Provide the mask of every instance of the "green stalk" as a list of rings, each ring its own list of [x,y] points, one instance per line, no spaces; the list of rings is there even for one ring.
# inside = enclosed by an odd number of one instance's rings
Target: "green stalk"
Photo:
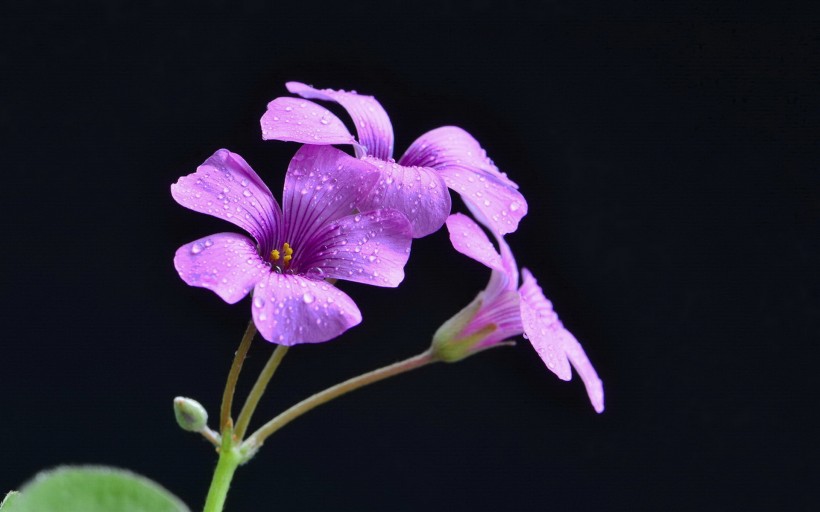
[[[296,404],[268,422],[247,438],[243,445],[251,453],[255,453],[268,437],[295,419],[318,406],[352,391],[368,385],[430,364],[440,360],[429,350],[402,361],[372,371],[347,380],[318,393]]]

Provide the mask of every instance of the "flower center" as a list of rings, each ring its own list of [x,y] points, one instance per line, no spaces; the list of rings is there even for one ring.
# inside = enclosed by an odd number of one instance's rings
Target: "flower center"
[[[276,268],[282,271],[286,270],[290,267],[290,263],[293,257],[293,249],[288,242],[283,244],[281,251],[277,249],[272,250],[270,254],[270,260]]]

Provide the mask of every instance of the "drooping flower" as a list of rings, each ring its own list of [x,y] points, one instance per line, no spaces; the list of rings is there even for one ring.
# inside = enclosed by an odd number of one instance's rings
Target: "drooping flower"
[[[369,164],[328,146],[302,146],[290,162],[285,179],[282,210],[265,184],[241,156],[224,149],[219,150],[192,174],[180,178],[171,188],[172,195],[178,203],[190,209],[224,219],[246,230],[254,239],[235,233],[221,233],[200,239],[180,247],[174,261],[181,278],[190,285],[211,289],[228,303],[236,303],[253,290],[252,315],[259,332],[269,341],[285,345],[328,341],[361,321],[361,313],[350,297],[323,279],[329,278],[353,281],[379,286],[395,287],[402,281],[412,239],[410,224],[404,215],[393,209],[362,209],[359,204],[378,179]]]
[[[604,396],[602,383],[579,342],[563,325],[535,279],[527,269],[522,269],[523,280],[519,288],[519,275],[515,260],[503,237],[495,234],[500,250],[500,255],[480,226],[464,214],[453,214],[446,221],[452,244],[456,250],[492,269],[489,284],[470,305],[442,326],[434,337],[433,349],[444,359],[454,361],[523,334],[528,339],[548,368],[562,380],[569,381],[572,375],[570,366],[574,367],[583,381],[591,403],[598,413],[604,411]]]
[[[453,126],[445,126],[427,132],[413,142],[398,162],[393,160],[394,138],[391,122],[381,104],[373,97],[345,91],[328,89],[320,90],[298,82],[288,82],[286,86],[290,92],[305,98],[279,97],[270,102],[261,120],[263,138],[314,144],[352,144],[358,156],[376,165],[381,170],[381,178],[367,202],[369,207],[390,207],[406,213],[412,224],[414,237],[421,237],[436,231],[441,227],[450,211],[450,198],[443,184],[460,194],[465,203],[474,215],[496,232],[503,234],[514,232],[527,210],[526,202],[517,190],[518,186],[495,166],[475,139],[463,129]],[[337,102],[348,112],[356,126],[358,141],[349,132],[342,121],[329,110],[305,99],[314,99]]]

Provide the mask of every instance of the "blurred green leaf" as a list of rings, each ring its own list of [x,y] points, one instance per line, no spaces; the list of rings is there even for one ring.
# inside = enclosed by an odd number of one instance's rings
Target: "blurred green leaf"
[[[188,508],[176,497],[154,482],[136,474],[120,469],[97,466],[84,466],[74,467],[66,466],[40,473],[23,487],[21,494],[15,495],[13,508],[1,512],[190,512]]]

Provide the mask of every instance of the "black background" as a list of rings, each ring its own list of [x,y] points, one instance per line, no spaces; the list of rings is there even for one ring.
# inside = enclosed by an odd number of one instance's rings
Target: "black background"
[[[174,204],[168,186],[222,146],[244,155],[278,195],[294,144],[261,141],[258,119],[288,79],[374,94],[395,123],[397,156],[423,131],[454,123],[473,133],[500,168],[518,182],[531,207],[518,232],[508,237],[520,263],[534,271],[568,328],[581,340],[605,383],[607,411],[596,416],[577,377],[567,384],[550,375],[526,341],[452,365],[437,365],[367,389],[312,412],[271,438],[256,458],[238,471],[227,510],[808,510],[819,505],[809,486],[818,461],[815,360],[820,322],[818,274],[818,170],[820,25],[801,9],[753,10],[745,3],[708,7],[627,3],[583,6],[573,2],[474,2],[270,5],[215,1],[191,2],[38,3],[36,8],[5,4],[0,42],[2,144],[2,321],[0,491],[18,487],[39,470],[63,463],[96,463],[126,467],[161,482],[195,509],[201,508],[216,458],[208,444],[176,427],[170,405],[175,394],[197,397],[216,416],[225,375],[250,313],[247,300],[230,307],[212,293],[182,284],[171,263],[175,248],[200,236],[236,228]],[[433,331],[486,284],[486,269],[452,251],[443,232],[416,242],[404,284],[397,290],[341,285],[359,304],[366,321],[332,343],[292,348],[258,413],[259,421],[328,384],[424,350]],[[239,392],[244,392],[272,349],[262,341],[253,346]]]

